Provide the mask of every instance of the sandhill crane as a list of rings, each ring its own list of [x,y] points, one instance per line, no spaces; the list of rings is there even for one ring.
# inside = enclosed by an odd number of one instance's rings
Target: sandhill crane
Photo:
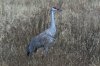
[[[47,54],[48,50],[48,48],[54,40],[54,37],[56,33],[56,29],[54,17],[54,14],[56,10],[60,10],[55,7],[51,7],[50,12],[50,26],[47,28],[49,29],[47,29],[38,35],[32,38],[27,47],[27,56],[31,55],[33,53],[31,52],[36,52],[38,48],[43,48],[44,49],[44,53]]]

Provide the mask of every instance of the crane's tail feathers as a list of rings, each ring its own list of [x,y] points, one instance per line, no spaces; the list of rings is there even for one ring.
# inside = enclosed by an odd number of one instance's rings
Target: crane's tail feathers
[[[31,55],[30,54],[30,52],[27,52],[27,56]]]
[[[30,54],[28,47],[29,49],[29,43],[26,47],[27,56],[31,55]]]

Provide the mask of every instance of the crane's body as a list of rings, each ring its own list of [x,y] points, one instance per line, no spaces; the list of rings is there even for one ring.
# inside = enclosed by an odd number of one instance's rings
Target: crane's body
[[[50,26],[47,28],[49,29],[47,29],[38,35],[32,38],[27,47],[27,55],[29,56],[32,52],[36,52],[38,48],[44,48],[45,53],[47,53],[48,49],[48,48],[54,40],[54,37],[56,33],[56,28],[55,24],[54,15],[56,9],[52,7],[50,11]]]

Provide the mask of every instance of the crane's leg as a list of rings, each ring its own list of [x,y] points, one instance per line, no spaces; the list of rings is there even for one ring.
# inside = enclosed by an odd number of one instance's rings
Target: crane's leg
[[[35,54],[37,52],[37,48],[35,48],[34,50]]]
[[[48,46],[44,47],[44,55],[47,55],[48,51],[48,47],[46,47]]]

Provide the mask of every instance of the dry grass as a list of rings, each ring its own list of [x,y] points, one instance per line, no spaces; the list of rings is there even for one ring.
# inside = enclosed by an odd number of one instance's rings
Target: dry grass
[[[32,57],[27,57],[26,55],[25,48],[31,37],[37,35],[48,27],[49,19],[49,9],[51,5],[54,5],[54,2],[52,2],[49,0],[42,0],[44,1],[38,0],[0,0],[0,66],[100,66],[100,1],[98,0],[64,0],[64,2],[62,8],[62,20],[59,20],[59,12],[55,15],[56,20],[57,32],[56,36],[56,40],[54,43],[53,47],[50,48],[47,56],[43,58],[42,56],[41,49],[35,54],[32,55]],[[54,1],[57,2],[58,0]]]

